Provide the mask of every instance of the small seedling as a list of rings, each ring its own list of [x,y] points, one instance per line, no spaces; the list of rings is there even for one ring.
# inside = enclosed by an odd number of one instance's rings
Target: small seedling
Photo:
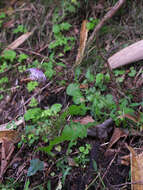
[[[74,159],[77,164],[83,166],[81,167],[86,167],[86,165],[89,161],[89,158],[88,158],[90,150],[91,150],[91,145],[89,144],[87,144],[84,146],[79,147],[79,152],[78,156],[74,158]]]

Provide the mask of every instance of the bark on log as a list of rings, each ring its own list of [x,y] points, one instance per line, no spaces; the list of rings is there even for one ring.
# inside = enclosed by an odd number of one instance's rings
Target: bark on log
[[[109,63],[111,69],[119,68],[120,67],[128,64],[134,62],[138,61],[143,59],[143,40],[142,40],[140,41],[139,41],[121,50],[113,55],[108,59],[108,63]]]

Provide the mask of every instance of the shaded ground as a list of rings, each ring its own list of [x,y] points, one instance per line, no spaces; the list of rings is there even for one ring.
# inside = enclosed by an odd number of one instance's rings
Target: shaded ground
[[[23,2],[14,0],[7,4],[0,4],[1,8],[1,12],[6,12],[7,16],[2,23],[0,34],[1,54],[4,49],[22,34],[21,32],[15,33],[12,32],[17,26],[22,25],[26,27],[27,31],[31,31],[36,26],[34,33],[23,44],[16,48],[17,58],[12,64],[8,59],[8,64],[0,74],[0,78],[8,77],[8,83],[0,82],[1,88],[0,92],[2,96],[0,104],[0,121],[1,127],[8,122],[15,121],[20,117],[22,117],[29,108],[29,104],[32,98],[36,98],[38,103],[37,107],[46,110],[55,103],[59,103],[63,106],[60,114],[64,112],[73,102],[72,97],[67,94],[66,90],[69,84],[78,80],[83,94],[94,87],[95,80],[88,81],[86,75],[88,68],[90,68],[95,76],[99,73],[105,74],[108,73],[106,64],[102,58],[101,54],[105,57],[109,56],[126,46],[141,39],[143,34],[143,16],[142,14],[143,2],[137,0],[133,2],[128,1],[123,7],[101,30],[98,37],[99,48],[98,50],[95,41],[85,54],[85,57],[80,67],[81,71],[80,77],[76,79],[76,71],[72,68],[76,58],[79,41],[80,27],[84,18],[96,18],[101,19],[111,6],[113,6],[113,2],[109,1],[90,1],[86,4],[84,1],[79,1],[80,5],[75,7],[76,11],[68,11],[68,7],[72,5],[71,1],[66,1],[70,4],[63,7],[59,1],[50,2],[42,1]],[[21,140],[15,144],[15,148],[5,171],[1,177],[6,189],[23,189],[30,181],[29,189],[47,189],[88,190],[120,190],[131,189],[130,184],[131,180],[129,176],[130,166],[122,163],[122,156],[130,154],[125,144],[138,148],[142,148],[142,123],[141,119],[136,123],[128,114],[125,120],[118,125],[114,120],[111,125],[104,128],[105,133],[107,129],[107,134],[103,137],[100,130],[92,138],[89,132],[87,137],[83,139],[78,139],[76,144],[72,147],[72,151],[67,155],[68,145],[67,141],[61,143],[61,150],[53,149],[54,157],[49,156],[41,151],[34,151],[38,148],[49,144],[42,139],[45,133],[44,129],[38,136],[34,130],[32,132],[35,136],[35,142],[29,145],[28,141]],[[140,103],[143,99],[142,83],[142,62],[132,64],[133,70],[132,72],[130,64],[119,71],[125,70],[123,74],[113,73],[117,83],[114,83],[114,79],[104,85],[108,88],[102,92],[103,86],[100,89],[104,96],[111,93],[118,108],[121,99],[129,100],[129,104],[137,103],[132,116],[141,117],[143,109]],[[106,113],[96,118],[92,109],[89,109],[84,116],[74,115],[68,117],[59,124],[57,118],[53,117],[51,121],[55,127],[47,129],[47,138],[52,138],[60,134],[66,124],[73,120],[79,119],[82,124],[83,118],[89,115],[100,124],[107,120],[111,115],[105,107],[101,110]],[[60,46],[50,49],[49,44],[55,41],[55,37],[53,33],[53,25],[67,22],[72,25],[70,30],[61,31],[67,37],[74,37],[74,45],[71,40],[66,45]],[[26,69],[33,68],[40,68],[44,73],[49,69],[50,71],[47,75],[47,80],[41,83],[32,91],[28,91],[27,86],[29,79],[27,74],[24,69],[24,65]],[[27,177],[27,171],[30,165],[30,160],[37,158],[44,162],[44,171],[37,171],[37,173],[31,177]],[[85,157],[89,159],[86,163],[84,158],[78,166],[74,160],[80,153],[78,148],[87,144],[91,144],[91,148],[90,153]],[[26,127],[35,125],[29,121],[24,121],[17,129],[20,137],[26,136]],[[18,55],[26,53],[29,57],[21,63],[18,59]],[[121,130],[112,142],[111,139],[117,126]],[[43,62],[53,63],[53,68],[47,68],[43,66]],[[38,126],[44,126],[45,122],[38,121]],[[90,108],[90,103],[86,100],[85,104]],[[64,46],[71,49],[64,52]],[[135,71],[135,76],[127,75]],[[125,103],[123,108],[130,106]],[[53,77],[49,77],[52,72],[54,72]],[[61,17],[60,22],[57,17]],[[90,30],[89,35],[93,32]],[[72,44],[69,48],[68,44]],[[54,58],[51,58],[53,53]],[[1,62],[3,63],[2,57]]]

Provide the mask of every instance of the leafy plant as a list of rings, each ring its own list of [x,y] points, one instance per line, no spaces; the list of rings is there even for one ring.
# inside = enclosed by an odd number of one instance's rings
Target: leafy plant
[[[32,92],[38,85],[38,82],[36,81],[32,81],[28,82],[27,86],[28,92]]]
[[[22,137],[22,142],[27,143],[31,146],[31,145],[39,139],[42,139],[42,141],[47,142],[49,138],[57,136],[58,128],[53,128],[53,124],[54,125],[56,126],[56,122],[59,117],[58,114],[61,110],[62,105],[60,104],[53,104],[49,109],[45,110],[43,110],[37,107],[27,110],[27,111],[24,116],[25,121],[29,121],[34,124],[26,126],[25,133]]]
[[[0,73],[3,73],[7,68],[8,70],[8,65],[6,61],[3,61],[3,62],[0,67]]]
[[[71,50],[74,40],[75,40],[74,37],[69,37],[69,36],[67,37],[63,35],[63,31],[68,31],[71,27],[71,25],[69,23],[65,22],[64,22],[60,24],[54,24],[53,27],[53,32],[55,40],[56,41],[51,42],[49,46],[50,49],[55,49],[56,47],[63,46],[63,49],[64,53],[70,50]]]
[[[36,107],[38,104],[37,100],[33,97],[30,102],[29,105],[31,107]]]
[[[86,113],[88,109],[85,105],[86,104],[82,104],[78,105],[73,105],[69,106],[68,111],[68,113],[72,116],[76,115],[77,117],[79,115],[84,116]]]
[[[25,121],[33,120],[31,121],[35,122],[38,121],[40,119],[42,111],[40,108],[34,108],[27,110],[27,111],[24,116]]]
[[[0,80],[0,84],[7,83],[8,83],[9,79],[8,81],[8,77],[2,77]]]
[[[100,20],[96,18],[97,19],[91,18],[90,17],[89,21],[86,26],[88,30],[93,30],[97,24],[98,24]]]
[[[23,53],[21,53],[18,57],[18,62],[20,62],[20,63],[28,58],[28,55],[27,55]]]
[[[114,72],[115,76],[119,76],[125,74],[125,70],[114,70]]]
[[[73,101],[75,104],[79,104],[83,102],[84,102],[84,98],[80,90],[79,86],[80,85],[76,83],[72,83],[67,87],[66,92],[67,94],[73,97]]]
[[[128,74],[128,76],[133,77],[136,75],[136,71],[133,66],[132,68],[131,66],[130,71]]]
[[[53,147],[54,146],[65,141],[69,141],[71,142],[75,141],[79,138],[83,138],[87,136],[87,128],[86,126],[79,123],[75,123],[71,122],[70,124],[65,126],[63,130],[61,135],[56,137],[52,140],[49,142],[49,146],[40,148],[37,149],[43,151],[51,155],[53,155],[51,151]]]
[[[90,82],[94,82],[95,79],[93,74],[91,73],[90,69],[88,69],[85,76],[88,80]]]
[[[7,60],[11,62],[13,62],[16,57],[16,52],[12,50],[5,50],[2,56],[5,60]]]
[[[79,152],[78,156],[74,158],[74,159],[77,164],[83,166],[81,167],[86,167],[86,165],[89,161],[89,158],[88,158],[90,150],[91,150],[91,145],[89,144],[84,145],[86,146],[80,146],[79,148]]]
[[[27,31],[26,27],[25,27],[22,25],[18,25],[16,29],[13,30],[13,33],[16,34],[20,32],[21,33],[26,33]]]

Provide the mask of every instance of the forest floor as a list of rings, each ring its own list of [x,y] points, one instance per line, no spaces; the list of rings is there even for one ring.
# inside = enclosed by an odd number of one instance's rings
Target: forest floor
[[[98,32],[91,41],[90,46],[88,43],[96,27],[101,21],[105,14],[109,12],[117,1],[107,0],[89,0],[85,1],[81,0],[53,0],[49,1],[43,0],[18,0],[0,2],[0,161],[0,189],[5,190],[17,190],[21,189],[28,190],[105,190],[130,190],[133,182],[133,174],[131,170],[132,158],[137,159],[134,153],[142,155],[143,143],[142,133],[143,121],[143,70],[142,61],[134,62],[130,64],[111,70],[107,61],[110,56],[122,49],[142,39],[143,33],[143,1],[137,0],[133,1],[127,0],[115,14],[105,22]],[[140,160],[135,161],[140,165],[142,161],[140,155]],[[138,173],[138,165],[134,171]]]

